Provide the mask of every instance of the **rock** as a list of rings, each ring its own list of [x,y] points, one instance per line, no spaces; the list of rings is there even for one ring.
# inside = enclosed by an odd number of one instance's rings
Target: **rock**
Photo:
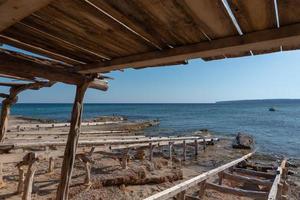
[[[244,133],[238,133],[234,141],[232,146],[233,148],[242,149],[251,149],[254,145],[254,141],[253,137]]]

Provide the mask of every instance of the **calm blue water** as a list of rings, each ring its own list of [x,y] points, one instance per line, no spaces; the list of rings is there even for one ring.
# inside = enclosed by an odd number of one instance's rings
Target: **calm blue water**
[[[300,100],[277,100],[275,101],[224,102],[213,104],[86,104],[84,108],[84,118],[90,118],[101,115],[122,115],[134,120],[137,119],[158,119],[162,122],[159,127],[148,130],[148,134],[154,135],[158,134],[165,135],[178,135],[187,134],[200,129],[206,128],[215,132],[221,135],[233,135],[239,131],[246,132],[252,135],[256,138],[257,144],[262,152],[277,154],[283,154],[292,157],[300,158]],[[65,120],[69,120],[72,104],[18,104],[13,107],[12,112],[13,115],[21,115],[48,119]],[[274,106],[278,109],[276,112],[269,112],[268,108]]]

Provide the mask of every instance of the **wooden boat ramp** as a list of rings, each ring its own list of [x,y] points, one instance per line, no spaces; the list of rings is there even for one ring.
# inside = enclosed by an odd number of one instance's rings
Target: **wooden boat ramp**
[[[289,186],[286,180],[288,171],[287,166],[288,166],[286,158],[281,163],[276,169],[272,166],[260,166],[252,164],[248,161],[255,152],[253,152],[235,160],[185,181],[151,196],[143,200],[163,200],[167,199],[188,200],[201,200],[205,194],[206,190],[212,190],[230,195],[235,195],[241,197],[247,197],[252,199],[273,200],[288,200]]]

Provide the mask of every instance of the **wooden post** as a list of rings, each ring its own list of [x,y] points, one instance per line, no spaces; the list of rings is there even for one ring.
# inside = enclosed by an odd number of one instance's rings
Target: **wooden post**
[[[184,139],[183,144],[183,161],[186,161],[186,142]]]
[[[16,103],[18,99],[17,95],[21,92],[28,89],[32,89],[37,90],[43,87],[49,87],[53,85],[55,83],[51,82],[34,82],[36,83],[23,84],[5,83],[0,85],[5,86],[9,86],[11,87],[9,92],[10,94],[9,95],[5,94],[5,98],[2,102],[1,114],[0,121],[0,142],[2,142],[4,141],[8,125],[8,117],[10,113],[10,109],[11,105]]]
[[[86,175],[84,184],[87,185],[91,185],[91,167],[90,162],[85,162]]]
[[[54,158],[52,157],[50,157],[49,160],[48,173],[52,173],[54,170],[55,165]]]
[[[194,141],[195,145],[194,143],[195,147],[194,145],[195,149],[195,156],[199,155],[198,154],[198,141],[197,139]]]
[[[204,137],[203,139],[203,149],[205,152],[206,148],[206,142]]]
[[[218,175],[219,179],[219,183],[217,184],[222,185],[223,177],[223,175],[224,177],[223,172],[219,172]]]
[[[4,187],[5,185],[5,183],[3,179],[3,164],[4,163],[0,162],[0,188]]]
[[[24,166],[18,166],[19,176],[17,191],[18,194],[21,194],[23,191],[24,187],[25,175],[24,170]]]
[[[152,143],[149,143],[149,161],[152,161],[153,157],[153,147]]]
[[[64,158],[61,170],[61,176],[60,183],[57,190],[57,195],[56,199],[59,200],[68,200],[69,186],[71,180],[72,172],[75,159],[76,151],[79,137],[82,117],[83,105],[83,101],[84,95],[87,89],[89,84],[86,82],[80,85],[77,85],[76,90],[76,96],[74,101],[71,120],[70,129],[67,142],[66,147],[65,146]]]
[[[206,187],[206,180],[203,181],[198,184],[198,185],[200,188],[198,195],[200,199],[204,196]]]
[[[172,155],[173,143],[171,142],[169,142],[169,147],[168,145],[169,149],[169,159],[172,160]]]
[[[17,99],[16,97],[12,99],[8,98],[3,100],[2,103],[1,115],[0,122],[0,142],[3,142],[7,131],[8,125],[8,117],[10,113],[10,109],[11,105],[17,101]]]
[[[184,191],[180,192],[180,193],[176,195],[176,200],[185,200],[185,191]]]
[[[34,175],[37,169],[37,162],[36,160],[32,160],[29,165],[28,168],[26,175],[24,186],[25,186],[24,188],[24,192],[22,198],[22,200],[31,200],[31,196],[32,192],[33,184]]]

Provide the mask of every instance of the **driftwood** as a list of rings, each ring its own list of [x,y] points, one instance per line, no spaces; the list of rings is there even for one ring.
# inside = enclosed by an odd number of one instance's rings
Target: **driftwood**
[[[180,170],[174,170],[168,173],[166,173],[162,176],[146,176],[143,168],[141,168],[133,172],[130,168],[129,172],[123,172],[123,174],[122,175],[112,176],[108,178],[102,178],[100,181],[103,186],[107,186],[126,185],[137,185],[154,184],[158,184],[170,181],[171,182],[179,180],[183,179],[182,178],[182,171]]]

